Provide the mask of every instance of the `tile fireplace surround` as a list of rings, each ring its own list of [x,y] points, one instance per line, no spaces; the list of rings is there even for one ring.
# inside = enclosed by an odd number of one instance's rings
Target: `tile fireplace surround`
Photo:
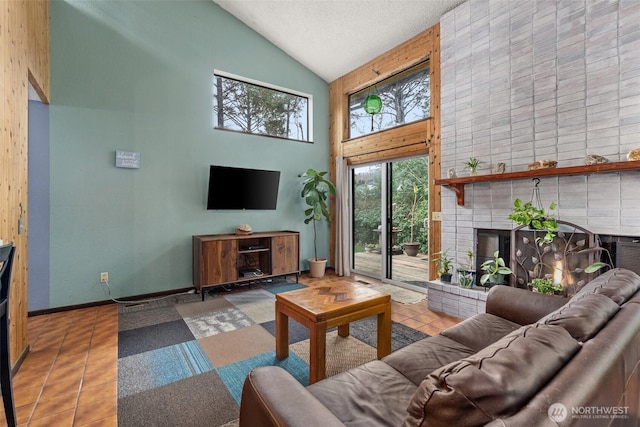
[[[525,171],[529,163],[540,160],[556,160],[559,167],[583,165],[587,154],[599,154],[613,162],[626,161],[626,154],[640,143],[640,43],[636,38],[640,9],[636,1],[552,1],[506,2],[495,0],[468,0],[441,18],[441,42],[442,178],[446,178],[449,169],[454,168],[459,176],[464,176],[463,162],[474,156],[482,162],[479,174],[488,174],[495,163],[506,163],[506,172]],[[543,207],[557,201],[556,218],[581,225],[596,234],[640,238],[640,199],[638,195],[640,171],[619,172],[542,178],[539,186]],[[442,186],[442,249],[448,249],[458,265],[465,263],[467,249],[475,247],[475,229],[494,229],[509,230],[514,227],[508,217],[516,197],[528,202],[532,196],[533,183],[526,179],[466,184],[464,206],[457,206],[456,193]]]

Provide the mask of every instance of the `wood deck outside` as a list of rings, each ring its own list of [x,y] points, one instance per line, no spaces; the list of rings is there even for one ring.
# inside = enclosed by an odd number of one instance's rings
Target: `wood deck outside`
[[[400,255],[393,255],[392,274],[393,280],[410,283],[418,281],[423,282],[428,281],[429,272],[428,270],[429,266],[427,254],[419,254],[415,257],[410,257],[404,254]],[[360,252],[355,254],[355,263],[356,269],[364,274],[370,274],[375,277],[379,278],[381,274],[382,263],[381,254],[373,253]]]

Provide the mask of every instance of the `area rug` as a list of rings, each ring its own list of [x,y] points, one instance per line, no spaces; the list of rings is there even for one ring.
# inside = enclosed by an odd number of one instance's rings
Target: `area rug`
[[[233,426],[237,424],[242,385],[247,374],[255,367],[271,365],[280,366],[306,386],[309,380],[309,331],[291,319],[289,328],[290,356],[280,361],[275,356],[275,338],[274,302],[276,293],[301,288],[302,284],[282,280],[258,285],[239,292],[220,292],[208,296],[203,303],[200,295],[190,294],[175,296],[144,304],[120,306],[119,322],[118,399],[118,425],[122,427],[147,425],[160,426]],[[327,333],[327,375],[331,376],[376,358],[376,318],[372,317],[351,323],[349,337],[341,338],[334,329]],[[397,350],[428,335],[398,323],[392,322],[392,349]]]
[[[392,300],[406,305],[418,303],[425,300],[427,296],[426,294],[407,289],[397,286],[389,284],[382,284],[380,285],[371,285],[370,287],[381,292],[387,293],[391,295]]]

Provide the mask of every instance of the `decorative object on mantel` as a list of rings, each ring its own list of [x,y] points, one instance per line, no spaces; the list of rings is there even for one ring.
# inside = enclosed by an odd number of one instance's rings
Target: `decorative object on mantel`
[[[528,170],[535,170],[542,169],[553,168],[557,167],[557,161],[549,160],[539,160],[528,165]]]
[[[630,151],[627,155],[627,160],[632,161],[640,161],[640,147]]]
[[[505,172],[506,165],[502,162],[500,162],[492,166],[492,173],[495,174],[501,174]]]
[[[593,165],[598,164],[609,163],[608,159],[602,156],[594,154],[591,154],[586,156],[585,160],[585,164],[588,165]]]
[[[469,171],[470,176],[474,176],[477,175],[477,170],[478,166],[482,163],[476,158],[474,157],[470,157],[464,164],[466,169],[470,170]]]
[[[457,176],[456,171],[454,167],[450,167],[448,171],[448,178],[456,178]]]

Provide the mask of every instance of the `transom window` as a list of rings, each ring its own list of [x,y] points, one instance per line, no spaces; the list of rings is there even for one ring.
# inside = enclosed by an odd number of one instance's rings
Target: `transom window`
[[[215,70],[214,74],[213,101],[213,116],[214,128],[218,129],[308,142],[312,142],[312,96],[299,92]]]
[[[349,95],[350,138],[366,135],[371,133],[422,120],[430,117],[430,85],[429,62],[425,61],[353,94]],[[379,112],[371,114],[365,110],[365,101],[370,95],[379,97],[383,105]]]

